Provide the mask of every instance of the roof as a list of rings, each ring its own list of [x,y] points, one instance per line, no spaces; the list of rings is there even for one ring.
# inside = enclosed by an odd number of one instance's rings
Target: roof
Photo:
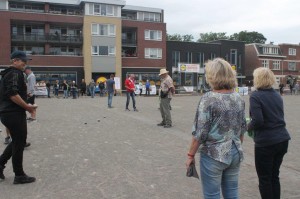
[[[163,11],[163,9],[155,8],[145,7],[139,6],[135,6],[127,5],[122,8],[124,10],[141,11],[148,12],[158,13],[162,13]]]
[[[23,2],[31,2],[48,3],[60,4],[73,5],[79,5],[79,4],[84,2],[99,3],[110,4],[115,5],[119,5],[123,6],[127,3],[126,2],[125,0],[23,0]]]

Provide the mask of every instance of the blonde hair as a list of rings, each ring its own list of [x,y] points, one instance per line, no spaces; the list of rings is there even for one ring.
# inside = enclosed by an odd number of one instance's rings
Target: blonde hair
[[[254,79],[254,87],[257,89],[265,89],[272,88],[272,87],[275,83],[276,82],[274,73],[268,68],[260,67],[256,69],[255,69],[253,73]]]
[[[237,85],[236,73],[228,62],[221,58],[215,58],[214,60],[210,61],[206,64],[205,69],[206,79],[208,83],[212,88],[213,89],[218,90],[225,89],[229,90],[234,89]]]

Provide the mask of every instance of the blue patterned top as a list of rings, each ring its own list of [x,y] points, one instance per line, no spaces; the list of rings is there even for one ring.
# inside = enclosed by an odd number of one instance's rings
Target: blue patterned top
[[[243,153],[241,145],[240,135],[245,133],[246,129],[245,108],[245,102],[238,93],[225,93],[209,92],[201,97],[197,110],[195,118],[193,127],[192,134],[201,144],[199,150],[217,161],[227,164],[230,164],[231,160],[231,147],[234,142],[240,154],[240,161],[244,160],[243,159]]]

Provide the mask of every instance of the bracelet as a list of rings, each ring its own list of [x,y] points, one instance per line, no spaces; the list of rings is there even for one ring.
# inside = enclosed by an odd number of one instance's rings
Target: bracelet
[[[187,155],[190,157],[194,158],[195,155],[193,155],[189,153]]]

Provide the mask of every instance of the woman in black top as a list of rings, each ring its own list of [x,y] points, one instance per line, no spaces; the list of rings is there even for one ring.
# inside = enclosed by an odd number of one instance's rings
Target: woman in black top
[[[283,101],[279,93],[272,88],[275,82],[275,77],[273,73],[270,69],[261,67],[256,69],[253,74],[254,78],[254,86],[257,90],[250,95],[250,111],[251,121],[248,126],[248,130],[254,130],[255,154],[255,164],[257,173],[259,180],[259,188],[262,199],[280,199],[280,191],[279,170],[284,156],[287,151],[290,138],[289,134],[286,128],[284,117]]]

